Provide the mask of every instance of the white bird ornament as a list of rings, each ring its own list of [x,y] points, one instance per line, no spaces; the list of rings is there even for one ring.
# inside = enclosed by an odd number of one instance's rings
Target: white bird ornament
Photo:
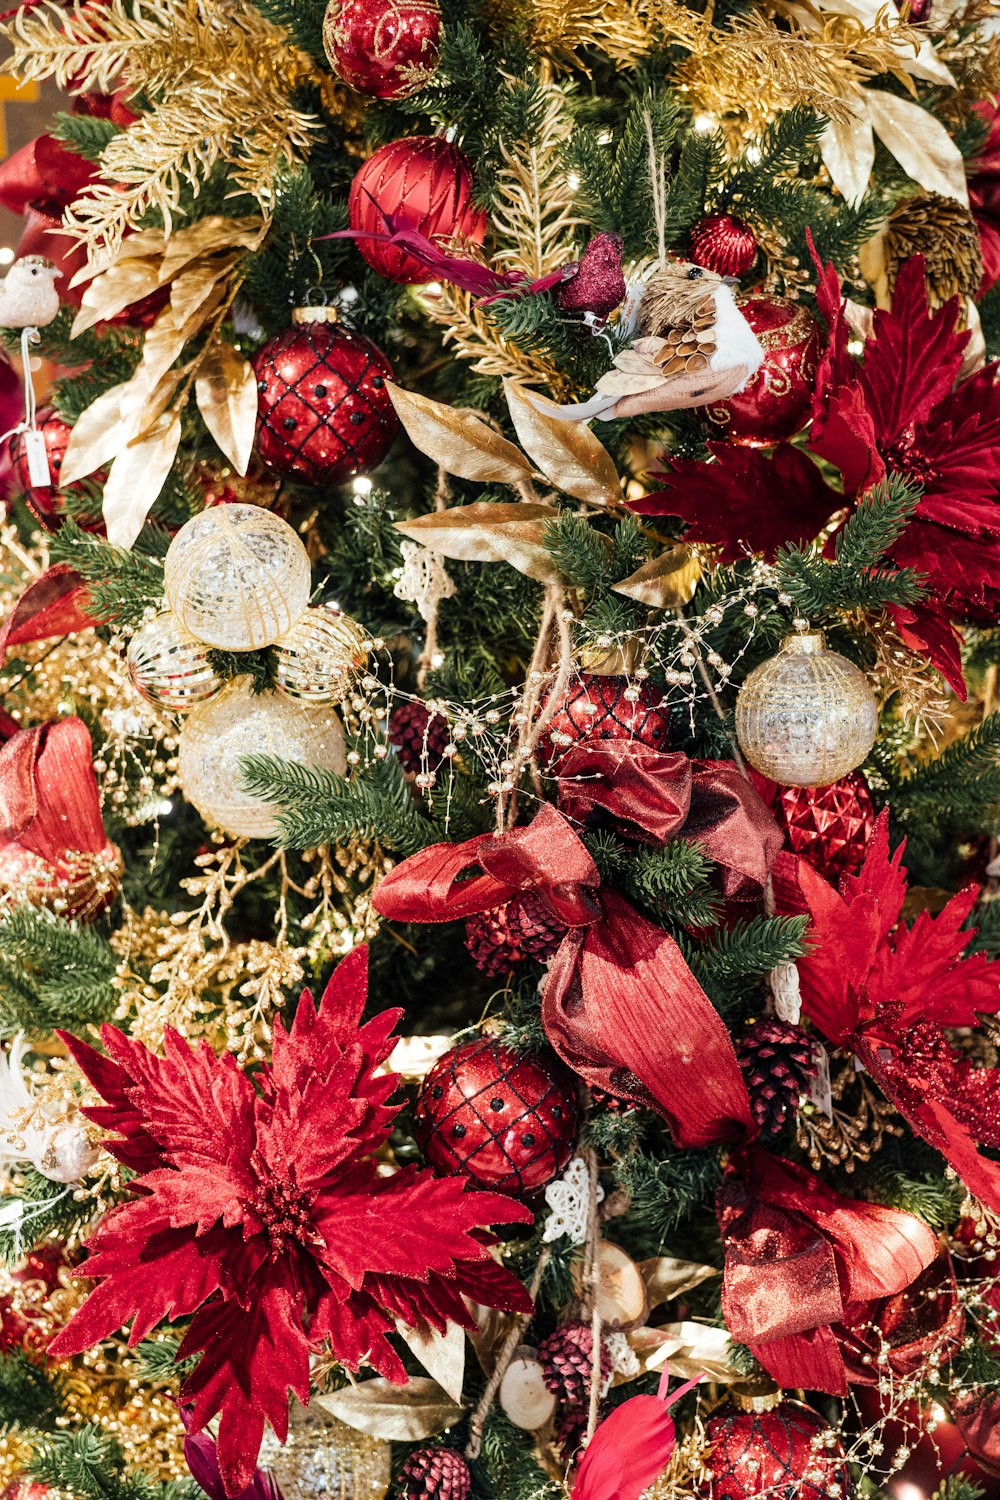
[[[742,389],[764,360],[763,349],[736,302],[732,290],[737,281],[684,261],[673,261],[660,266],[634,290],[623,311],[624,323],[639,335],[617,354],[610,369],[598,380],[593,398],[580,404],[556,405],[532,395],[533,404],[543,413],[569,421],[610,420],[641,414],[691,408],[728,399]]]
[[[55,318],[59,310],[60,301],[56,283],[59,273],[52,262],[40,256],[27,256],[13,263],[0,287],[0,327],[15,329],[39,329],[49,325]]]

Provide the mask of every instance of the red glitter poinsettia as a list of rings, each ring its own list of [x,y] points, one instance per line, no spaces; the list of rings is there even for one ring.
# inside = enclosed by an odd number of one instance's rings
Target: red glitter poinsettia
[[[953,1047],[947,1029],[976,1025],[977,1013],[1000,1012],[1000,964],[982,953],[964,954],[975,933],[962,927],[979,893],[974,887],[954,897],[935,918],[923,911],[909,929],[899,921],[908,883],[901,865],[904,843],[889,857],[887,813],[881,813],[859,875],[843,877],[839,893],[805,862],[783,855],[776,885],[783,910],[807,910],[812,918],[809,955],[798,961],[803,1010],[834,1045],[851,1048],[916,1132],[941,1152],[975,1196],[993,1209],[1000,1209],[1000,1165],[980,1155],[976,1144],[1000,1148],[1000,1069],[975,1069]]]
[[[520,1282],[492,1258],[486,1225],[531,1221],[530,1211],[503,1195],[473,1191],[464,1179],[437,1179],[428,1171],[409,1168],[381,1177],[371,1154],[384,1142],[398,1108],[387,1103],[399,1080],[378,1070],[393,1046],[392,1029],[402,1012],[389,1010],[360,1026],[367,991],[366,950],[360,947],[340,964],[317,1009],[304,991],[289,1032],[276,1020],[272,1061],[249,1076],[229,1054],[218,1058],[205,1042],[194,1048],[169,1029],[163,1059],[108,1025],[101,1030],[107,1057],[68,1034],[63,1039],[106,1104],[89,1110],[91,1119],[120,1136],[107,1149],[137,1174],[134,1199],[112,1211],[99,1225],[80,1273],[100,1283],[48,1349],[55,1359],[82,1352],[133,1319],[129,1341],[134,1346],[164,1319],[193,1317],[177,1357],[202,1356],[180,1390],[196,1432],[219,1412],[218,1451],[226,1493],[236,1495],[251,1482],[266,1419],[282,1441],[287,1434],[288,1390],[308,1401],[310,1352],[328,1345],[337,1359],[354,1370],[366,1362],[398,1385],[407,1383],[404,1365],[389,1339],[396,1324],[476,1327],[463,1298],[500,1309],[528,1311],[532,1305]]]
[[[958,617],[996,615],[1000,600],[1000,399],[994,364],[956,385],[970,333],[958,331],[959,299],[954,298],[933,313],[927,305],[923,257],[915,256],[900,269],[890,310],[876,310],[863,361],[855,361],[848,352],[848,332],[839,281],[831,264],[821,270],[817,299],[829,330],[829,343],[820,364],[815,391],[809,447],[841,470],[847,497],[857,497],[888,474],[897,474],[917,484],[922,492],[914,517],[887,553],[898,566],[913,568],[924,577],[931,595]]]

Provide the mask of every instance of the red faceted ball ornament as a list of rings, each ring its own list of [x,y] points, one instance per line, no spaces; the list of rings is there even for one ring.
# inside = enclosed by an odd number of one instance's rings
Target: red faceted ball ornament
[[[426,1158],[441,1174],[463,1173],[485,1187],[516,1193],[538,1189],[553,1179],[567,1164],[577,1139],[578,1121],[574,1083],[571,1075],[555,1057],[516,1054],[489,1036],[457,1046],[440,1058],[425,1079],[414,1113],[415,1136]]]
[[[44,528],[50,531],[57,530],[67,515],[61,501],[60,476],[62,464],[72,431],[70,427],[51,406],[37,410],[36,425],[43,438],[52,483],[48,485],[32,485],[24,433],[15,433],[10,440],[9,448],[15,484],[32,513]],[[82,518],[81,523],[87,529],[103,529],[103,524],[99,518]]]
[[[400,100],[422,88],[434,76],[440,57],[441,13],[436,0],[330,0],[324,19],[323,44],[332,69],[342,81],[363,94],[383,100]]]
[[[861,862],[875,823],[875,810],[867,782],[861,772],[854,772],[827,786],[819,787],[782,786],[778,788],[773,810],[779,824],[785,831],[788,844],[830,882],[836,884],[844,873],[855,871]]]
[[[655,749],[666,750],[669,744],[669,712],[661,705],[662,693],[653,686],[636,684],[625,675],[600,675],[583,672],[573,683],[545,727],[539,749],[543,759],[550,763],[558,760],[561,753],[571,745],[586,741],[635,741]]]
[[[326,309],[300,309],[295,326],[268,341],[252,359],[258,386],[257,450],[265,465],[281,477],[319,485],[339,483],[379,465],[399,429],[385,383],[394,376],[389,360],[367,339],[323,318]]]
[[[741,1409],[745,1406],[764,1406],[775,1397],[724,1404],[706,1423],[708,1484],[703,1493],[711,1500],[746,1500],[759,1496],[792,1497],[796,1500],[826,1500],[835,1495],[849,1500],[853,1489],[843,1449],[826,1423],[811,1407],[793,1400],[780,1399],[767,1410]]]
[[[473,179],[470,161],[454,145],[440,137],[408,137],[391,142],[377,150],[361,167],[353,180],[349,197],[349,220],[352,231],[382,234],[401,227],[414,228],[430,239],[448,242],[456,239],[481,246],[487,231],[486,214],[472,203]],[[431,279],[426,266],[405,251],[378,240],[360,238],[357,245],[367,262],[384,277],[402,284],[421,284]]]
[[[710,270],[721,276],[743,277],[751,268],[756,258],[758,247],[754,232],[746,222],[729,214],[722,213],[705,216],[691,233],[690,260],[695,264]]]
[[[792,300],[776,297],[750,296],[741,302],[741,310],[764,350],[763,363],[741,392],[726,401],[703,408],[706,420],[717,434],[741,445],[761,448],[792,437],[808,419],[819,355],[820,343],[818,324],[808,311]]]

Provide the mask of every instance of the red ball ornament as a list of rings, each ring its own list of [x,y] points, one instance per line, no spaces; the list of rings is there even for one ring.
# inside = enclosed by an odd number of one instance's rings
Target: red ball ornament
[[[830,882],[836,884],[844,873],[855,871],[862,860],[875,823],[875,810],[867,782],[862,772],[854,772],[825,787],[782,786],[776,789],[773,810],[778,823],[785,831],[788,844]]]
[[[690,259],[693,263],[710,270],[721,276],[743,277],[751,268],[756,258],[758,247],[754,232],[746,222],[732,215],[721,213],[707,216],[697,224],[691,234]]]
[[[573,1078],[557,1059],[547,1056],[519,1056],[491,1037],[482,1037],[458,1046],[442,1056],[427,1075],[414,1112],[414,1134],[427,1160],[442,1174],[464,1173],[482,1186],[514,1193],[532,1191],[550,1182],[565,1166],[573,1151],[579,1129]]]
[[[388,221],[395,230],[403,226],[418,230],[429,239],[447,242],[458,238],[473,245],[482,245],[487,231],[487,215],[472,203],[473,179],[470,161],[453,144],[440,137],[410,137],[391,142],[377,150],[361,167],[353,180],[349,197],[349,220],[352,231],[385,234]],[[401,249],[374,239],[359,239],[358,246],[367,263],[385,277],[402,284],[421,284],[431,279],[426,266]]]
[[[585,741],[634,741],[664,751],[669,745],[669,712],[661,704],[663,694],[648,684],[639,685],[623,675],[601,675],[584,672],[575,681],[545,727],[540,746],[541,756],[549,763],[557,761],[561,753],[571,745]]]
[[[751,296],[741,302],[740,309],[764,349],[763,363],[741,392],[726,401],[703,408],[705,417],[717,434],[739,444],[752,447],[768,446],[792,437],[808,419],[820,345],[818,324],[808,311],[792,300],[777,297]]]
[[[842,1446],[835,1438],[829,1443],[829,1425],[811,1408],[797,1401],[771,1397],[739,1399],[720,1408],[706,1423],[706,1436],[710,1449],[706,1464],[710,1479],[704,1493],[712,1500],[745,1500],[758,1496],[794,1496],[796,1500],[826,1500],[835,1493],[847,1500],[853,1490]],[[761,1407],[776,1401],[769,1409],[741,1409],[746,1406]]]
[[[325,319],[326,309],[308,308],[297,311],[295,325],[264,344],[252,361],[258,384],[258,410],[257,451],[267,467],[284,479],[294,478],[316,485],[339,483],[379,465],[398,430],[398,422],[385,385],[394,375],[389,361],[371,341]]]
[[[59,482],[61,468],[72,429],[51,406],[37,410],[36,425],[43,438],[52,483],[46,486],[32,485],[24,433],[15,433],[10,440],[9,449],[16,486],[32,513],[44,528],[50,531],[57,530],[66,517]],[[103,522],[98,518],[79,518],[86,529],[103,530]]]
[[[441,13],[436,0],[330,0],[323,23],[323,43],[331,68],[341,80],[359,92],[383,100],[400,100],[422,88],[434,76],[440,57]]]

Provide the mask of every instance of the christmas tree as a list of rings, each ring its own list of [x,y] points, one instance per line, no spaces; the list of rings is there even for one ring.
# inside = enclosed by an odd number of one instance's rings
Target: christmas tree
[[[0,202],[26,219],[1,295],[7,506],[0,532],[0,1152],[0,1479],[10,1500],[385,1500],[971,1499],[1000,1493],[1000,704],[1000,393],[1000,37],[991,0],[726,0],[66,0],[29,0],[4,16],[10,72],[66,91],[52,130],[0,166]]]

